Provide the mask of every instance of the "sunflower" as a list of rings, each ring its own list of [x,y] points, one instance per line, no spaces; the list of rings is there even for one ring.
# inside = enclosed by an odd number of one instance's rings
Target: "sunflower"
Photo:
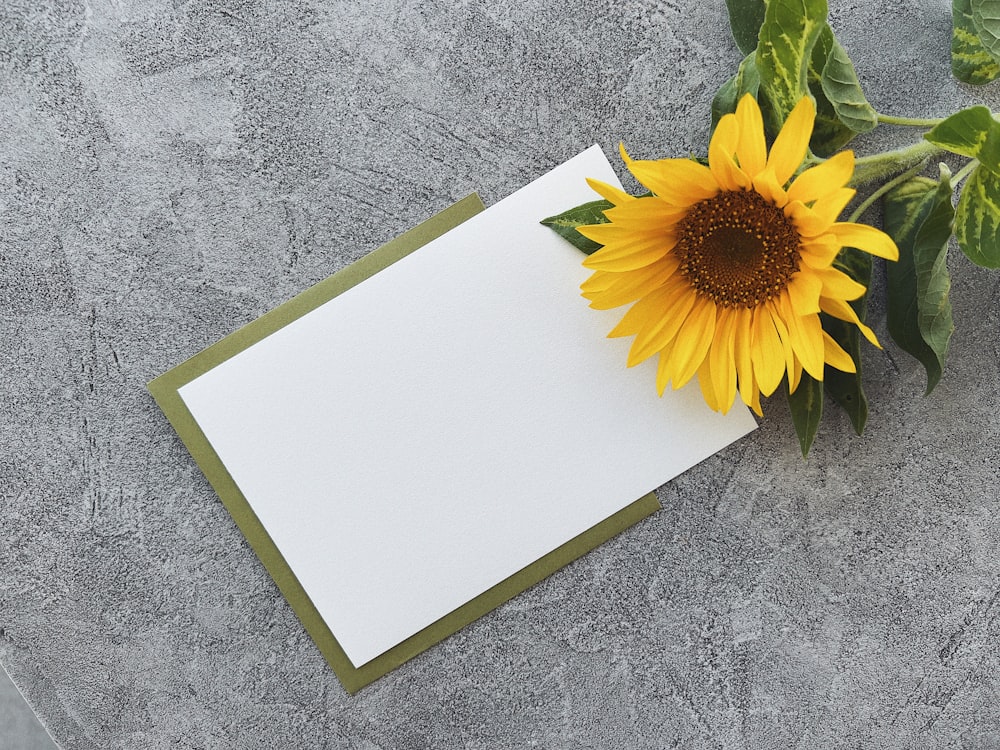
[[[634,160],[621,148],[627,168],[652,195],[636,197],[593,179],[589,185],[613,205],[605,213],[608,223],[578,227],[581,234],[603,246],[583,262],[594,274],[580,287],[594,309],[609,309],[632,303],[609,337],[634,336],[627,360],[630,367],[658,354],[657,388],[661,396],[669,382],[676,390],[696,375],[706,402],[716,411],[728,412],[737,394],[760,416],[760,396],[770,396],[785,377],[792,393],[805,373],[822,381],[826,364],[844,372],[856,372],[854,359],[821,327],[820,311],[853,324],[877,347],[879,342],[848,303],[864,294],[867,289],[832,265],[841,249],[849,246],[895,261],[899,250],[888,235],[868,225],[836,221],[856,192],[846,186],[854,170],[854,154],[847,150],[793,177],[805,158],[815,118],[815,103],[807,96],[794,107],[768,153],[760,108],[749,94],[739,102],[735,113],[722,116],[710,141],[707,166],[690,159]]]

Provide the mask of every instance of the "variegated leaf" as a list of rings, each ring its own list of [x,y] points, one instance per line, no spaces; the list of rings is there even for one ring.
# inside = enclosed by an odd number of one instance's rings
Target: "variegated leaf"
[[[973,262],[981,266],[991,268],[1000,268],[1000,176],[980,165],[972,173],[965,184],[956,210],[955,225],[955,235],[963,252]]]
[[[975,85],[983,85],[1000,77],[1000,65],[982,43],[974,23],[971,6],[971,0],[953,0],[952,12],[953,28],[951,47],[952,73],[961,81]]]

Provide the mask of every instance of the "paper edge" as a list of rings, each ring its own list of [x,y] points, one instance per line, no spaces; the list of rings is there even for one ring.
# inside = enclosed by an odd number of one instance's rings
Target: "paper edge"
[[[363,665],[355,666],[347,656],[180,397],[178,390],[194,379],[438,237],[486,208],[475,192],[321,282],[212,345],[146,384],[148,389],[285,598],[347,692],[352,694],[438,643],[661,508],[654,493],[647,494]]]

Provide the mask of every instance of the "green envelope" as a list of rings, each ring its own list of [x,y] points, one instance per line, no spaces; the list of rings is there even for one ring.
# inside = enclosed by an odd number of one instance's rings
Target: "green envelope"
[[[253,510],[229,474],[178,393],[184,385],[452,229],[485,208],[478,195],[472,194],[344,269],[307,290],[150,382],[148,388],[329,664],[349,693],[355,692],[495,608],[660,508],[652,492],[557,548],[365,664],[356,666],[350,661]]]

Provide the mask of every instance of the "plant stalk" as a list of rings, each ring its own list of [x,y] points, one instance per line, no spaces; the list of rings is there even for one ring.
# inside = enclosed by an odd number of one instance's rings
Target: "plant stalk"
[[[863,214],[879,199],[900,184],[912,178],[924,168],[927,159],[881,186],[867,197],[855,210],[849,217],[848,222],[854,223],[858,221]]]
[[[910,127],[931,128],[942,122],[945,118],[927,118],[929,119],[899,117],[877,113],[877,119],[880,124],[894,125]]]
[[[869,183],[886,179],[919,165],[923,165],[928,159],[944,150],[927,141],[921,141],[908,147],[869,156],[858,158],[855,163],[855,173],[848,184],[853,187],[857,187]]]

